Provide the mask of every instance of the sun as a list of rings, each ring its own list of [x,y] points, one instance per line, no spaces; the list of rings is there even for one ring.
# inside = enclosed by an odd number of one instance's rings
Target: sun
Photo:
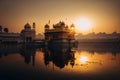
[[[80,63],[84,64],[88,61],[88,57],[86,56],[81,56],[79,59]]]
[[[77,30],[84,31],[82,32],[90,30],[92,25],[92,22],[87,18],[80,18],[75,21],[75,25],[77,29]]]

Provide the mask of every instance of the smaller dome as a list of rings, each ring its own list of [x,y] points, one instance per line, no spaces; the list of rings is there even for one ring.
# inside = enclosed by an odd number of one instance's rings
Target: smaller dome
[[[61,22],[60,20],[60,22],[54,25],[53,27],[56,28],[64,28],[65,27],[65,23],[63,21]]]
[[[22,33],[26,30],[21,30],[21,34]]]
[[[73,24],[71,24],[70,28],[75,28],[75,25]]]
[[[49,29],[50,26],[47,24],[46,23],[45,28]]]
[[[30,24],[28,23],[26,24],[25,24],[24,28],[26,29],[27,28],[31,28]]]

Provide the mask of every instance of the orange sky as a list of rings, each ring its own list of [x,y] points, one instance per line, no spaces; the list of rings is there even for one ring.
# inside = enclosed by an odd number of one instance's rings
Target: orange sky
[[[110,33],[114,31],[120,32],[120,0],[1,0],[0,3],[0,24],[4,27],[8,27],[10,32],[20,32],[21,30],[27,22],[31,24],[32,26],[32,22],[34,22],[36,23],[36,27],[37,33],[40,33],[44,31],[44,26],[50,19],[51,23],[52,24],[53,24],[62,20],[69,24],[70,23],[74,23],[75,20],[81,18],[81,17],[85,17],[91,20],[92,22],[92,28],[86,32],[88,32],[88,33],[93,31],[96,32],[105,32]],[[82,31],[77,31],[80,32]],[[67,21],[66,19],[67,17]],[[82,33],[84,33],[83,31]]]

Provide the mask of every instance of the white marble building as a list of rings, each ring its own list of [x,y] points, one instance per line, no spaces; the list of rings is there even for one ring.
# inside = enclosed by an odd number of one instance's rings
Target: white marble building
[[[21,36],[24,42],[30,42],[34,41],[36,37],[35,38],[36,34],[35,27],[35,23],[33,23],[33,28],[30,27],[32,26],[28,23],[26,24],[25,24],[24,28],[21,32]]]

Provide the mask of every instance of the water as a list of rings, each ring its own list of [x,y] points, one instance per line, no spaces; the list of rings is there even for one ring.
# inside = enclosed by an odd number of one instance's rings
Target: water
[[[51,46],[50,48],[46,47],[40,47],[34,48],[36,47],[31,47],[19,45],[1,45],[0,48],[0,80],[120,80],[120,45],[116,44],[79,44],[78,47],[70,46],[72,45],[68,46],[67,44],[58,44],[60,45],[56,45],[53,47]]]

